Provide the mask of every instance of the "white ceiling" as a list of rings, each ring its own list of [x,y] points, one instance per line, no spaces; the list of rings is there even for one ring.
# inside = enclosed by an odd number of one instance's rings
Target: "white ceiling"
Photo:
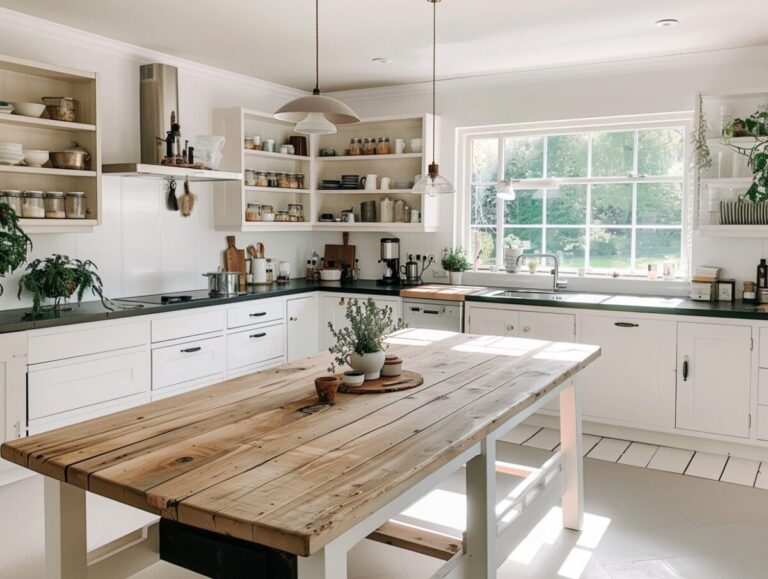
[[[438,77],[450,78],[726,48],[768,44],[768,18],[764,0],[443,0],[438,6]],[[314,83],[314,1],[303,0],[0,0],[1,6],[172,55],[302,89],[311,89]],[[431,4],[424,0],[321,0],[320,5],[321,43],[321,88],[325,91],[428,80],[431,68]],[[681,24],[671,28],[655,27],[655,20],[675,17]],[[373,57],[390,57],[394,62],[384,65],[371,62]]]

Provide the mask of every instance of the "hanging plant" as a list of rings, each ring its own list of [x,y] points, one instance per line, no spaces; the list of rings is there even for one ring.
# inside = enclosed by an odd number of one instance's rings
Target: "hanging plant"
[[[43,309],[43,302],[47,299],[54,299],[53,310],[60,311],[73,294],[77,293],[77,304],[81,303],[87,289],[100,298],[104,306],[111,310],[103,293],[103,285],[95,264],[89,260],[82,261],[77,259],[71,259],[66,255],[55,254],[42,260],[37,259],[29,263],[19,282],[18,296],[20,300],[23,291],[31,292],[33,300],[33,312],[37,313]]]
[[[743,156],[747,157],[747,164],[752,173],[752,184],[743,196],[755,203],[768,201],[768,112],[760,111],[744,119],[735,119],[725,126],[722,133],[724,141],[730,148]],[[741,136],[754,138],[754,142],[750,141],[749,146],[741,146],[733,143],[732,138]]]
[[[699,94],[699,115],[696,127],[692,137],[692,144],[694,148],[694,152],[696,167],[700,170],[705,170],[711,168],[713,163],[711,152],[708,145],[708,124],[705,112],[703,106],[703,97]]]
[[[19,219],[17,214],[9,204],[2,202],[0,206],[0,278],[8,275],[19,268],[27,259],[28,250],[33,246],[30,239],[18,224]],[[3,292],[3,287],[0,283],[0,296]]]

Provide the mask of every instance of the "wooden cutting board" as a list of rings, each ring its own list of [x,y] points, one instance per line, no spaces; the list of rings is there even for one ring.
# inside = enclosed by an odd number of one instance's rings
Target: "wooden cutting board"
[[[245,286],[245,277],[246,273],[245,256],[245,249],[238,249],[234,246],[236,241],[235,236],[227,236],[226,239],[228,246],[224,253],[224,267],[226,271],[233,272],[237,272],[241,273],[239,282],[240,290],[244,292]]]
[[[384,377],[374,380],[366,380],[361,386],[355,387],[345,385],[342,381],[342,375],[338,374],[339,382],[338,391],[343,393],[360,394],[372,394],[394,392],[405,390],[421,385],[424,381],[422,375],[414,372],[403,370],[400,376]]]
[[[328,266],[337,267],[342,269],[347,266],[353,268],[355,263],[356,249],[356,245],[349,245],[349,233],[345,231],[342,235],[343,239],[343,245],[337,245],[331,244],[325,245],[324,256],[324,263]]]
[[[450,301],[464,301],[466,296],[486,291],[487,287],[471,286],[453,286],[432,284],[434,285],[424,285],[405,288],[400,291],[400,296],[410,298],[435,299]]]

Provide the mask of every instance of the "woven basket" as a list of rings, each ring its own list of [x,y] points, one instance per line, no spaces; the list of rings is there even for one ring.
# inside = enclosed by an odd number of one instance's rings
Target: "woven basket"
[[[720,204],[720,225],[768,225],[768,202],[755,203],[748,201],[722,201]]]

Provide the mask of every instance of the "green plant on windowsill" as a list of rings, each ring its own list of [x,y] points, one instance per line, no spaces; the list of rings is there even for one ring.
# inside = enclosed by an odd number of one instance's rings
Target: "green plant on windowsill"
[[[463,247],[458,247],[454,248],[445,248],[442,255],[441,264],[443,269],[448,272],[462,272],[470,269],[471,265],[467,258],[466,252]]]
[[[103,293],[103,285],[95,264],[89,260],[71,259],[66,255],[55,254],[42,260],[37,259],[29,263],[19,282],[18,298],[25,291],[33,295],[33,313],[37,313],[44,309],[43,304],[44,300],[49,299],[54,300],[52,310],[61,311],[64,305],[73,294],[77,294],[77,304],[81,303],[86,291],[90,290],[92,294],[97,295],[106,308],[111,309]]]
[[[744,194],[744,198],[756,203],[768,201],[768,112],[761,111],[742,119],[734,119],[725,126],[722,133],[724,141],[730,148],[743,156],[747,157],[747,164],[752,173],[752,184]],[[733,143],[732,138],[746,136],[754,138],[754,143],[747,146],[741,146]]]
[[[0,277],[10,274],[23,265],[27,258],[28,251],[33,246],[30,239],[18,224],[19,218],[11,206],[3,202],[0,206]],[[3,287],[0,283],[0,296],[3,292]]]

